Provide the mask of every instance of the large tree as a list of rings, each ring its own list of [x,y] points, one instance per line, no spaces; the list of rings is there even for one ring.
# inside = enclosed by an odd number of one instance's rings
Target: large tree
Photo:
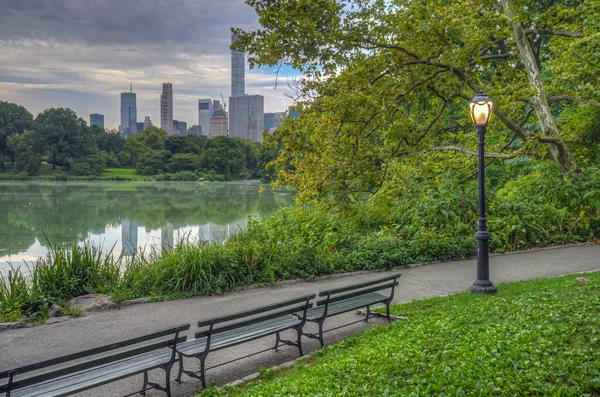
[[[27,111],[27,109],[22,106],[16,104],[0,101],[0,171],[5,173],[5,157],[9,149],[8,144],[8,137],[14,134],[20,134],[32,127],[34,123],[32,114]]]
[[[33,131],[25,131],[20,134],[14,134],[8,137],[7,142],[8,147],[13,151],[15,160],[15,170],[18,172],[25,172],[30,176],[36,175],[39,170],[41,163],[41,148],[37,134]]]
[[[563,173],[577,172],[578,165],[556,122],[561,101],[575,101],[599,108],[600,83],[595,73],[600,42],[598,26],[600,8],[598,0],[499,0],[495,2],[458,0],[437,2],[405,0],[246,0],[258,13],[262,28],[246,32],[236,29],[239,39],[234,46],[253,54],[250,65],[289,65],[304,73],[295,86],[302,117],[282,126],[280,137],[283,147],[279,159],[282,164],[291,158],[295,172],[280,173],[280,181],[301,186],[300,198],[332,194],[372,192],[387,181],[392,172],[398,172],[397,164],[411,156],[429,152],[457,152],[462,156],[475,154],[476,142],[467,113],[467,101],[482,89],[496,101],[490,133],[488,158],[510,158],[525,154],[546,155],[554,160]],[[563,64],[577,65],[577,71]]]
[[[67,108],[53,108],[45,110],[36,117],[37,131],[48,152],[54,170],[59,161],[66,167],[69,157],[79,157],[87,154],[93,151],[92,145],[93,141],[90,136],[86,123],[83,119],[78,117],[76,113],[72,110]]]

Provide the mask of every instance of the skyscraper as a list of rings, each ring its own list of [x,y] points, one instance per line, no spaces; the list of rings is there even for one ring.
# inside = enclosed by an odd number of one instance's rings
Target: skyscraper
[[[231,79],[232,89],[231,96],[234,97],[243,96],[245,93],[245,53],[237,50],[231,50]],[[232,34],[231,38],[232,46],[237,40],[237,36]]]
[[[187,135],[187,122],[180,121],[176,120],[173,120],[173,128],[177,134],[183,136]]]
[[[149,116],[145,116],[144,123],[144,130],[153,126],[153,124]]]
[[[275,128],[276,122],[275,113],[265,113],[264,116],[264,126],[265,130],[269,132],[273,129]]]
[[[122,135],[126,136],[137,133],[137,113],[136,94],[132,92],[125,92],[121,94],[121,123],[119,129]]]
[[[229,97],[229,136],[248,139],[254,142],[258,142],[262,143],[262,133],[264,129],[264,97],[260,95],[243,95],[245,96]]]
[[[161,106],[161,128],[165,131],[170,135],[174,134],[173,123],[173,90],[172,83],[163,83],[162,93],[160,98]]]
[[[96,125],[97,126],[103,129],[104,129],[104,115],[95,113],[94,114],[90,114],[90,126]]]
[[[210,133],[208,136],[209,139],[218,136],[228,136],[228,119],[227,114],[220,106],[219,109],[215,110],[211,119],[211,126]]]
[[[136,125],[137,125],[137,129],[138,133],[140,133],[145,129],[144,126],[144,122],[137,122]]]
[[[213,101],[210,99],[198,99],[198,123],[202,128],[203,135],[208,135],[210,132],[210,123],[214,110]]]

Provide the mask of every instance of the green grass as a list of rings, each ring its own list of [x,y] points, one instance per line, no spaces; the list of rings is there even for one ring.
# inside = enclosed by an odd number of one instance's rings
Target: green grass
[[[109,168],[102,173],[100,177],[102,179],[117,179],[138,180],[142,180],[149,179],[149,177],[141,175],[135,173],[135,168]]]
[[[600,272],[582,275],[591,280],[590,284],[577,284],[573,281],[578,275],[498,285],[496,296],[473,295],[466,293],[445,297],[422,300],[393,306],[393,314],[407,316],[406,320],[375,328],[314,353],[307,361],[279,374],[263,370],[264,379],[240,387],[204,390],[198,396],[425,396],[432,395],[455,396],[513,396],[517,395],[600,396]]]

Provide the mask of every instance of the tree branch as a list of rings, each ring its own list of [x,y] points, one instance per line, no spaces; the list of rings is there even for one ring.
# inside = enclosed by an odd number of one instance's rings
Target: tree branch
[[[584,37],[582,32],[557,31],[556,31],[549,29],[524,29],[525,33],[528,34],[533,34],[552,35],[559,36],[576,38],[580,38]]]
[[[513,59],[517,58],[517,54],[511,53],[507,53],[505,54],[501,54],[485,55],[481,56],[481,60],[487,60],[506,59]]]
[[[448,151],[446,150],[456,151],[467,154],[477,156],[478,152],[473,150],[458,146],[452,145],[446,146],[440,146],[434,147],[424,150],[414,152],[406,153],[399,154],[399,156],[409,156],[416,155],[432,151]],[[519,151],[515,151],[514,153],[508,154],[492,152],[486,152],[484,157],[488,158],[505,159],[511,159],[516,157],[519,155]]]
[[[596,107],[600,108],[600,102],[593,100],[584,100],[575,96],[565,95],[555,95],[548,97],[548,101],[560,101],[564,100],[575,101],[586,104]]]

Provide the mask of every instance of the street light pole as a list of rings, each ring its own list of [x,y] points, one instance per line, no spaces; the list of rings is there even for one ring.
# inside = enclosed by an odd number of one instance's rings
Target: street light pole
[[[475,235],[477,246],[477,279],[470,288],[471,293],[496,293],[497,290],[489,278],[489,241],[490,235],[487,229],[485,213],[485,135],[487,127],[493,108],[493,102],[484,94],[480,91],[473,99],[470,103],[471,116],[475,124],[475,128],[479,138],[478,147],[478,166],[479,210],[478,229]]]

